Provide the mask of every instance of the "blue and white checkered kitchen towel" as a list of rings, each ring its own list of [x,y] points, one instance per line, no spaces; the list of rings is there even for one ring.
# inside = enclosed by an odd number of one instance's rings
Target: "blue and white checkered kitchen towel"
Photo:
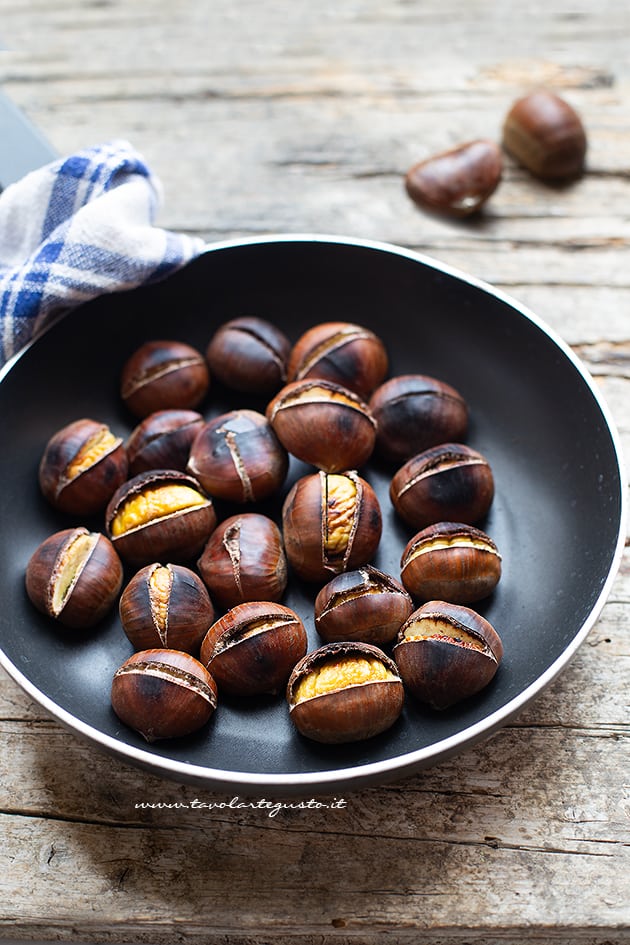
[[[51,317],[101,294],[132,288],[164,277],[196,256],[205,244],[199,239],[167,231],[152,224],[161,199],[161,186],[140,155],[125,141],[116,141],[86,149],[30,173],[0,194],[0,364],[4,363],[47,325]]]

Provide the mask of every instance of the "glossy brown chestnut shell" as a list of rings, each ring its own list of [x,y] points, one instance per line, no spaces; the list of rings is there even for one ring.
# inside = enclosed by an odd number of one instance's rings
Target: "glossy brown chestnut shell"
[[[337,472],[347,469],[356,469],[363,466],[373,452],[376,436],[376,424],[366,403],[351,391],[331,381],[311,378],[290,383],[281,389],[267,407],[266,415],[280,442],[295,457],[328,472]]]
[[[373,332],[360,325],[344,322],[325,322],[310,328],[298,339],[291,352],[288,364],[287,377],[290,382],[307,378],[320,378],[329,380],[357,393],[361,398],[366,399],[385,378],[388,368],[388,358],[386,349],[381,339]]]
[[[303,657],[307,649],[307,635],[302,621],[294,611],[277,603],[260,601],[240,604],[230,610],[210,627],[201,645],[200,659],[216,680],[221,690],[229,694],[238,696],[275,695],[283,689],[295,664]]]
[[[149,742],[162,739],[183,737],[196,731],[208,722],[217,707],[217,687],[212,677],[201,663],[190,654],[167,648],[155,648],[135,653],[120,666],[113,676],[111,691],[111,703],[116,714],[124,724],[137,731]]]
[[[400,463],[429,448],[445,442],[459,442],[465,438],[468,430],[468,409],[466,401],[456,389],[445,382],[427,375],[417,374],[408,374],[394,377],[380,385],[370,399],[369,408],[377,424],[376,450],[380,456],[389,461]]]
[[[278,390],[286,380],[287,363],[292,344],[283,332],[267,320],[252,316],[243,316],[229,321],[219,327],[207,347],[206,356],[212,375],[229,388],[246,393],[269,395]]]
[[[502,560],[495,542],[482,530],[463,523],[441,522],[426,528],[416,534],[408,543],[403,552],[401,560],[401,578],[405,587],[414,598],[421,600],[443,599],[453,603],[472,603],[487,597],[495,588],[501,576]]]
[[[465,217],[479,211],[496,189],[501,179],[503,166],[501,150],[494,141],[482,139],[477,139],[430,157],[414,165],[407,173],[405,180],[407,193],[415,203],[425,209],[455,217]]]
[[[175,469],[185,472],[193,440],[205,422],[202,415],[193,410],[165,410],[152,413],[136,426],[127,440],[125,446],[129,463],[129,471],[132,476],[153,469]]]
[[[114,546],[123,559],[130,564],[143,565],[155,560],[170,560],[178,563],[187,561],[199,554],[216,524],[216,516],[212,502],[195,479],[177,470],[153,470],[138,475],[124,483],[113,496],[106,510],[106,528]]]
[[[331,744],[352,742],[370,738],[390,728],[399,717],[404,704],[404,689],[397,667],[389,657],[378,648],[369,644],[355,641],[329,643],[306,655],[295,667],[288,682],[286,695],[291,720],[301,734],[318,742]]]
[[[122,438],[115,436],[106,424],[87,418],[82,418],[71,423],[56,432],[47,443],[39,465],[39,483],[43,494],[54,507],[65,513],[83,517],[92,515],[104,509],[116,489],[125,481],[128,471],[128,462]]]
[[[386,645],[394,640],[401,626],[413,611],[412,599],[403,586],[391,576],[369,565],[338,575],[319,591],[315,601],[315,626],[320,637],[327,642],[356,640],[379,646]]]
[[[197,564],[198,569],[215,602],[224,610],[249,601],[279,601],[284,594],[287,583],[287,564],[280,530],[273,520],[262,514],[252,512],[231,516],[219,524],[212,533]]]
[[[503,656],[503,644],[496,630],[484,617],[467,607],[442,601],[429,601],[412,613],[399,632],[398,641],[392,652],[406,688],[415,698],[437,709],[445,709],[481,691],[494,677]]]
[[[455,521],[473,525],[488,512],[494,496],[494,480],[489,462],[482,454],[464,444],[454,443],[445,443],[427,450],[408,460],[395,474],[390,485],[390,497],[396,511],[405,522],[418,530],[441,521]]]
[[[506,116],[503,129],[503,145],[520,163],[535,175],[546,180],[560,180],[578,177],[583,173],[587,146],[587,138],[581,119],[571,105],[550,90],[541,88],[533,91],[516,101]]]
[[[87,628],[97,624],[113,607],[122,584],[123,568],[119,557],[109,540],[103,535],[81,526],[58,531],[43,541],[31,556],[27,566],[25,580],[28,597],[39,611],[57,620],[65,626],[76,629]]]
[[[256,411],[244,409],[224,413],[207,422],[197,435],[191,449],[188,470],[201,484],[209,494],[217,498],[240,503],[250,503],[267,498],[280,489],[286,477],[288,469],[288,455],[265,417]]]
[[[196,655],[205,634],[215,618],[214,608],[206,587],[197,574],[185,566],[170,564],[151,563],[135,574],[124,589],[119,602],[119,615],[124,632],[136,650],[159,648],[177,649]]]
[[[121,375],[120,392],[124,403],[135,416],[143,418],[154,412],[165,409],[184,409],[193,408],[200,404],[208,391],[210,380],[208,366],[202,354],[193,347],[183,342],[170,340],[156,340],[147,342],[135,351],[124,364]]]
[[[301,478],[295,483],[285,499],[282,514],[284,544],[288,562],[299,577],[307,581],[324,583],[334,575],[367,564],[376,552],[382,532],[382,518],[378,499],[372,487],[354,471],[329,475],[321,471]]]

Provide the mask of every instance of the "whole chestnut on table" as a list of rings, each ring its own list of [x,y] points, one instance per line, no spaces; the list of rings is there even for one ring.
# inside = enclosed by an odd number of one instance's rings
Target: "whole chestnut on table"
[[[376,435],[376,424],[367,405],[354,393],[333,382],[320,379],[308,379],[290,383],[281,389],[268,405],[266,415],[280,442],[293,456],[328,472],[337,472],[361,467],[373,452]]]
[[[315,626],[320,637],[327,642],[356,640],[382,646],[394,640],[401,626],[413,610],[412,599],[403,586],[391,576],[369,565],[337,575],[319,591],[315,601]]]
[[[503,162],[500,148],[493,141],[479,139],[470,141],[419,162],[408,171],[405,180],[407,193],[415,203],[426,209],[456,217],[465,217],[477,212],[495,191],[501,179]]]
[[[65,626],[75,629],[88,628],[98,623],[112,608],[122,585],[123,569],[120,559],[109,540],[103,535],[82,526],[59,531],[45,539],[34,552],[27,565],[25,579],[28,597],[39,611],[57,620]]]
[[[408,460],[395,474],[390,485],[390,498],[396,511],[404,521],[413,527],[420,529],[440,521],[456,521],[472,525],[482,518],[490,508],[494,495],[494,479],[490,465],[484,456],[470,447],[460,443],[445,443],[427,450]]]
[[[124,632],[136,650],[141,650],[159,647],[179,650],[193,654],[198,653],[201,642],[215,616],[214,608],[206,587],[198,576],[190,569],[181,565],[152,563],[135,574],[124,589],[119,602],[119,615]]]
[[[111,703],[115,713],[123,723],[140,733],[149,743],[159,739],[183,737],[196,731],[208,722],[217,707],[217,687],[212,677],[201,663],[190,654],[167,648],[155,648],[135,653],[118,668],[113,677],[111,689]]]
[[[506,116],[503,128],[503,144],[506,150],[535,175],[545,180],[558,180],[574,178],[582,174],[587,148],[587,138],[581,119],[569,103],[548,89],[541,88],[533,91],[516,101]]]
[[[445,709],[481,691],[494,677],[503,656],[503,644],[496,630],[484,617],[467,607],[440,601],[429,601],[412,613],[400,630],[393,654],[405,686],[413,696],[437,709]]]
[[[201,645],[200,658],[218,684],[221,690],[229,694],[239,696],[275,695],[284,687],[294,666],[307,651],[307,635],[302,621],[294,611],[277,603],[260,601],[237,605],[216,621],[209,629]]]
[[[122,399],[130,411],[138,417],[143,418],[154,412],[164,409],[184,409],[196,407],[206,395],[210,384],[209,370],[203,354],[190,345],[179,341],[165,340],[154,340],[141,345],[125,362],[121,373],[120,390]]]
[[[279,601],[285,592],[287,581],[287,564],[280,530],[273,520],[262,514],[251,512],[231,516],[219,524],[211,534],[197,563],[198,571],[216,603],[226,609],[248,601]]]
[[[122,438],[114,435],[106,424],[86,417],[70,423],[56,432],[47,443],[40,461],[38,474],[40,487],[45,498],[56,508],[63,512],[78,516],[89,516],[102,510],[116,490],[126,479],[128,471],[128,462]]]
[[[207,422],[199,432],[192,445],[188,466],[188,470],[209,494],[217,498],[240,503],[249,503],[268,498],[282,486],[288,471],[288,455],[265,417],[256,411],[245,409],[226,412]]]
[[[252,316],[243,316],[228,321],[219,327],[207,347],[206,356],[212,375],[229,388],[246,393],[261,394],[271,394],[278,390],[286,380],[287,364],[291,343],[283,332],[267,320]]]
[[[283,534],[286,555],[290,565],[300,578],[313,582],[326,582],[335,574],[367,564],[376,552],[382,532],[382,518],[377,496],[370,485],[353,470],[340,474],[328,474],[321,471],[301,478],[295,483],[285,499],[282,512]]]
[[[185,472],[193,440],[205,422],[203,416],[196,411],[168,409],[152,413],[138,424],[127,439],[125,446],[129,463],[129,471],[132,476],[153,469],[175,469]]]
[[[404,689],[396,664],[378,648],[369,644],[355,641],[329,643],[306,655],[294,668],[287,686],[287,699],[291,721],[302,735],[318,742],[333,744],[363,740],[384,732],[393,725],[402,711],[404,700]]]
[[[310,328],[297,340],[290,354],[287,371],[288,381],[316,378],[329,380],[351,390],[365,400],[372,392],[385,378],[388,368],[388,355],[383,342],[375,333],[359,325],[345,322],[325,322]]]
[[[441,599],[454,603],[471,603],[483,599],[493,591],[501,577],[501,556],[494,541],[482,530],[463,523],[441,522],[426,528],[416,534],[408,543],[403,552],[401,560],[401,579],[406,588],[415,598],[424,600]]]
[[[376,452],[386,460],[401,463],[418,453],[441,443],[464,440],[468,429],[468,406],[462,395],[452,386],[431,376],[419,374],[408,374],[394,377],[386,381],[375,390],[369,402],[369,409],[377,424]]]
[[[110,501],[106,510],[106,530],[114,546],[124,560],[131,564],[144,565],[158,559],[180,562],[193,558],[201,551],[216,523],[216,516],[212,502],[195,479],[177,470],[153,470],[135,476],[120,487]]]

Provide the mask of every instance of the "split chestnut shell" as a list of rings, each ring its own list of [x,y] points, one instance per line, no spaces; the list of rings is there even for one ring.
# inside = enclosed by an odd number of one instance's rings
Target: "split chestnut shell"
[[[200,552],[216,524],[216,516],[211,499],[204,493],[196,479],[176,470],[153,470],[136,476],[122,485],[113,496],[106,510],[106,528],[114,546],[124,560],[134,565],[144,565],[155,560],[187,561]]]
[[[221,690],[232,695],[243,696],[275,694],[283,689],[295,664],[303,657],[307,649],[307,634],[301,619],[292,609],[276,603],[263,601],[240,604],[230,610],[210,627],[201,645],[200,659],[216,680]]]
[[[160,739],[182,737],[198,730],[209,721],[217,706],[217,689],[214,681],[203,665],[190,654],[167,648],[155,648],[135,653],[120,666],[113,676],[111,691],[111,704],[116,714],[124,724],[137,731],[149,742]]]
[[[315,626],[320,637],[326,642],[358,640],[380,646],[390,643],[396,636],[401,626],[413,610],[412,599],[403,586],[391,576],[369,565],[338,575],[320,590],[315,601]]]
[[[369,644],[360,642],[334,642],[326,644],[305,656],[295,667],[288,682],[286,695],[291,720],[301,734],[315,741],[329,744],[352,742],[370,738],[390,728],[399,717],[404,704],[404,688],[396,665],[382,650]]]
[[[427,703],[436,709],[445,709],[481,691],[494,677],[503,656],[503,644],[494,627],[481,615],[467,607],[442,601],[429,601],[411,614],[400,630],[393,654],[406,688],[417,700]]]
[[[204,417],[194,410],[159,410],[151,414],[135,427],[126,442],[125,446],[129,463],[129,471],[132,476],[153,469],[176,469],[185,472],[193,440],[204,423]]]
[[[103,535],[81,526],[62,530],[45,539],[31,556],[26,569],[26,589],[29,599],[38,610],[72,629],[88,628],[99,622],[113,606],[122,584],[123,568],[119,557],[109,540]]]
[[[147,342],[139,347],[124,364],[121,375],[120,390],[123,401],[133,414],[141,418],[161,409],[188,409],[196,407],[206,395],[210,382],[208,366],[202,354],[193,347],[183,342],[170,340],[157,340]]]
[[[289,340],[280,329],[265,319],[253,316],[242,316],[226,322],[217,329],[206,350],[206,357],[213,376],[231,389],[254,394],[273,394],[286,380],[287,362],[291,347]]]
[[[360,325],[344,322],[324,322],[309,328],[297,341],[290,354],[287,371],[287,380],[292,381],[308,378],[320,378],[332,381],[355,392],[365,400],[384,379],[388,369],[388,355],[382,340],[373,332]]]

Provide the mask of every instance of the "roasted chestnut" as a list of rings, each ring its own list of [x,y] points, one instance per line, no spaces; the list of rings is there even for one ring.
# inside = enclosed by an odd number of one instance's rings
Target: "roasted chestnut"
[[[230,610],[210,627],[201,645],[200,659],[216,680],[222,691],[237,696],[274,695],[283,689],[294,666],[307,651],[307,635],[303,623],[294,611],[277,603],[260,601],[240,604]]]
[[[587,148],[586,134],[581,119],[569,103],[549,90],[542,88],[531,92],[514,103],[505,120],[503,130],[503,147],[534,175],[547,180],[557,180],[575,178],[582,174]]]
[[[287,377],[290,382],[307,378],[319,378],[333,381],[354,392],[364,399],[368,398],[372,392],[385,378],[388,368],[388,358],[386,349],[381,339],[371,331],[359,325],[343,322],[325,322],[308,329],[298,340],[291,351],[288,364]]]
[[[138,424],[127,439],[125,446],[129,463],[129,471],[132,476],[153,469],[175,469],[185,472],[193,440],[205,422],[202,415],[193,410],[165,410],[152,413]]]
[[[369,408],[377,424],[376,451],[386,460],[401,463],[430,447],[446,442],[458,442],[466,437],[468,426],[468,407],[462,395],[451,385],[430,376],[418,374],[408,374],[394,377],[380,385],[370,398]]]
[[[144,565],[155,560],[187,561],[200,552],[216,524],[216,516],[212,502],[194,478],[175,470],[153,470],[138,475],[124,483],[113,496],[106,510],[106,530],[116,549],[124,560],[134,565]]]
[[[413,610],[412,599],[403,586],[391,576],[369,565],[338,575],[319,591],[315,601],[315,626],[320,637],[327,642],[356,640],[382,646],[394,640],[401,626]]]
[[[451,522],[442,522],[430,526],[417,533],[409,542],[403,552],[401,562],[401,578],[405,587],[415,598],[423,600],[442,599],[454,603],[472,603],[487,597],[495,588],[501,576],[501,557],[494,541],[483,531],[471,525]]]
[[[494,481],[491,468],[486,458],[474,449],[460,443],[446,443],[427,450],[408,460],[395,474],[390,485],[390,497],[396,511],[404,521],[415,528],[420,529],[440,521],[456,521],[472,525],[488,512],[494,496]]]
[[[396,664],[378,648],[369,644],[354,641],[329,643],[306,655],[294,668],[287,686],[287,699],[291,720],[301,734],[315,741],[325,743],[343,743],[367,739],[381,733],[392,726],[402,711],[404,700],[404,689]]]
[[[201,663],[190,654],[167,648],[155,648],[135,653],[118,668],[113,677],[111,689],[111,704],[116,714],[124,724],[140,733],[149,743],[159,739],[183,737],[196,731],[208,722],[217,707],[217,687],[212,677]]]
[[[112,608],[122,585],[123,569],[120,559],[109,540],[103,535],[81,526],[57,531],[38,546],[27,564],[25,581],[28,597],[39,611],[57,620],[65,626],[76,629],[87,628],[97,624]]]
[[[359,567],[369,562],[377,550],[382,530],[382,517],[377,497],[371,486],[354,471],[332,474],[321,471],[301,478],[293,485],[284,502],[282,514],[284,544],[289,563],[299,577],[310,582],[326,582],[335,574]]]
[[[180,650],[194,654],[198,653],[202,639],[215,618],[214,610],[208,591],[198,575],[188,568],[180,565],[153,563],[138,571],[124,589],[119,602],[119,615],[124,632],[136,650],[141,650],[159,647]]]
[[[241,392],[257,394],[271,394],[278,390],[286,380],[287,362],[291,347],[289,340],[282,331],[265,319],[251,316],[244,316],[231,320],[220,326],[212,338],[206,350],[206,358],[213,376],[219,379],[225,386]]]
[[[240,503],[250,503],[267,498],[282,486],[288,470],[288,455],[265,417],[256,411],[244,409],[224,413],[207,422],[199,432],[192,446],[188,466],[188,470],[201,484],[209,494],[217,498]]]
[[[47,443],[39,465],[39,483],[43,494],[54,507],[67,514],[87,517],[102,510],[118,487],[125,481],[128,471],[128,462],[122,438],[115,436],[106,424],[90,419],[84,418],[72,422],[55,433]]]
[[[398,641],[393,651],[395,660],[406,688],[417,699],[437,709],[444,709],[481,691],[494,677],[503,656],[503,644],[496,630],[484,617],[467,607],[442,601],[429,601],[412,613],[399,632]]]
[[[281,389],[268,406],[266,415],[281,443],[294,457],[329,472],[360,468],[368,459],[374,448],[376,433],[376,424],[367,405],[354,393],[333,382],[319,379],[308,379],[290,383]]]
[[[455,217],[465,217],[477,212],[495,191],[501,179],[503,162],[500,148],[491,140],[479,139],[470,141],[417,163],[408,171],[405,180],[407,193],[415,203],[425,209]]]
[[[208,366],[202,354],[189,344],[170,340],[156,340],[147,342],[137,349],[125,363],[122,370],[120,388],[121,397],[128,408],[135,416],[143,418],[154,412],[164,409],[183,409],[196,407],[206,395],[210,382]]]
[[[248,601],[279,601],[285,592],[287,581],[287,564],[280,530],[273,520],[264,515],[252,512],[231,516],[219,524],[212,533],[197,564],[198,569],[215,602],[226,609]]]

